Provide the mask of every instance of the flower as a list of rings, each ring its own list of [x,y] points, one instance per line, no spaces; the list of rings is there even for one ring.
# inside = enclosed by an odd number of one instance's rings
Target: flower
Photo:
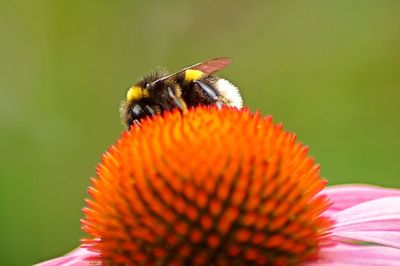
[[[360,185],[340,186],[324,189],[326,181],[320,177],[319,168],[307,154],[307,148],[297,142],[294,135],[283,130],[281,126],[273,124],[271,117],[263,118],[246,110],[199,107],[185,114],[175,111],[144,120],[141,127],[135,126],[123,134],[116,144],[106,152],[88,191],[92,197],[84,209],[83,230],[91,235],[78,250],[61,258],[63,265],[91,265],[102,262],[107,265],[318,265],[393,265],[400,260],[400,191]],[[40,265],[59,265],[57,259]],[[80,264],[74,264],[77,258],[81,258]],[[65,260],[74,257],[70,264]]]
[[[400,190],[384,188],[366,185],[338,185],[326,189],[320,193],[328,196],[333,204],[326,212],[336,223],[329,238],[333,245],[321,248],[320,255],[320,259],[316,262],[307,263],[307,265],[399,265],[400,257]]]

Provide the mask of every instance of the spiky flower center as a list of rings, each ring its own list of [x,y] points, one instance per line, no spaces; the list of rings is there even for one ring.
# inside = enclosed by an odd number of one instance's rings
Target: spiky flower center
[[[283,130],[281,126],[273,124],[270,117],[263,118],[246,110],[225,109],[221,110],[200,107],[183,115],[176,111],[143,121],[141,128],[134,128],[124,133],[118,142],[105,153],[89,191],[93,199],[87,201],[88,207],[84,209],[86,216],[83,222],[84,228],[93,238],[85,241],[90,249],[100,252],[106,265],[292,265],[316,254],[320,238],[329,228],[330,221],[320,214],[328,207],[326,198],[316,195],[325,185],[312,158],[307,156],[307,149],[295,140],[295,136]]]

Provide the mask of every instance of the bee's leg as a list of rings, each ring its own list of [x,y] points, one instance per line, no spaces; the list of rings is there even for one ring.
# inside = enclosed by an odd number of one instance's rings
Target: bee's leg
[[[183,101],[183,100],[176,96],[173,91],[171,87],[169,87],[167,88],[168,96],[170,100],[173,105],[181,110],[181,111],[186,112],[187,110],[186,104]]]
[[[206,95],[214,101],[216,106],[220,109],[223,105],[223,104],[220,100],[219,93],[213,88],[207,84],[198,80],[194,80],[193,82],[201,88]]]
[[[151,115],[154,115],[155,113],[155,111],[148,105],[146,105],[145,108],[147,112]]]
[[[143,115],[144,111],[139,104],[138,104],[134,105],[134,106],[131,111],[132,113],[135,117],[139,117]]]
[[[219,97],[218,93],[210,86],[207,84],[198,80],[192,81],[199,86],[208,97],[215,101],[218,101]]]
[[[131,123],[132,124],[140,125],[140,118],[150,115],[154,115],[155,113],[153,109],[147,105],[143,108],[138,104],[135,104],[131,110],[131,113],[133,120]]]
[[[137,127],[141,127],[141,124],[139,120],[135,119],[135,121],[134,119],[131,125],[133,125],[133,124],[137,126]]]

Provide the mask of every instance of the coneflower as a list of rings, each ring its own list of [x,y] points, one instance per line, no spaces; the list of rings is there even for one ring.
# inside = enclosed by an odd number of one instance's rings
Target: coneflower
[[[91,236],[83,240],[83,245],[75,251],[65,256],[39,265],[361,265],[399,265],[400,257],[400,191],[360,185],[356,186],[341,186],[325,189],[326,181],[320,177],[319,167],[307,153],[307,148],[297,141],[294,135],[283,130],[281,126],[273,123],[271,117],[262,117],[247,110],[223,109],[200,107],[183,114],[173,111],[144,120],[140,127],[132,127],[105,153],[88,190],[91,196],[84,209],[83,230]]]

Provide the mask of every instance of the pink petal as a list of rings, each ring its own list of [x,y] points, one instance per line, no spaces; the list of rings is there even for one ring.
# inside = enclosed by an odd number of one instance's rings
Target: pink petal
[[[331,200],[333,204],[330,206],[329,211],[334,212],[342,210],[364,202],[381,198],[385,197],[400,196],[400,189],[392,189],[379,187],[375,186],[365,185],[337,185],[335,186],[328,187],[320,193],[327,195]]]
[[[363,241],[400,248],[400,197],[387,197],[362,203],[338,212],[331,217],[337,221],[332,231],[332,237],[346,238],[349,240],[356,240]]]
[[[356,205],[352,207],[339,212],[332,217],[335,218],[339,224],[342,223],[347,223],[366,219],[370,218],[389,217],[396,217],[400,215],[400,197],[389,197],[373,200]]]
[[[100,255],[97,253],[88,250],[80,247],[61,257],[57,258],[34,265],[37,266],[97,266],[102,265],[101,262]]]
[[[355,240],[369,242],[388,246],[398,248],[400,248],[400,232],[392,231],[370,231],[366,232],[360,231],[345,231],[343,232],[336,232],[333,234],[337,237],[341,237],[344,241],[349,240]]]
[[[320,258],[317,260],[308,262],[301,264],[304,266],[338,266],[342,265],[351,266],[357,266],[361,265],[366,266],[400,266],[400,249],[382,246],[359,246],[344,244],[340,244],[333,246],[325,247],[320,250]]]
[[[400,231],[400,214],[396,215],[388,216],[374,216],[366,218],[360,219],[356,219],[344,222],[338,222],[333,230],[334,232],[347,231]]]

